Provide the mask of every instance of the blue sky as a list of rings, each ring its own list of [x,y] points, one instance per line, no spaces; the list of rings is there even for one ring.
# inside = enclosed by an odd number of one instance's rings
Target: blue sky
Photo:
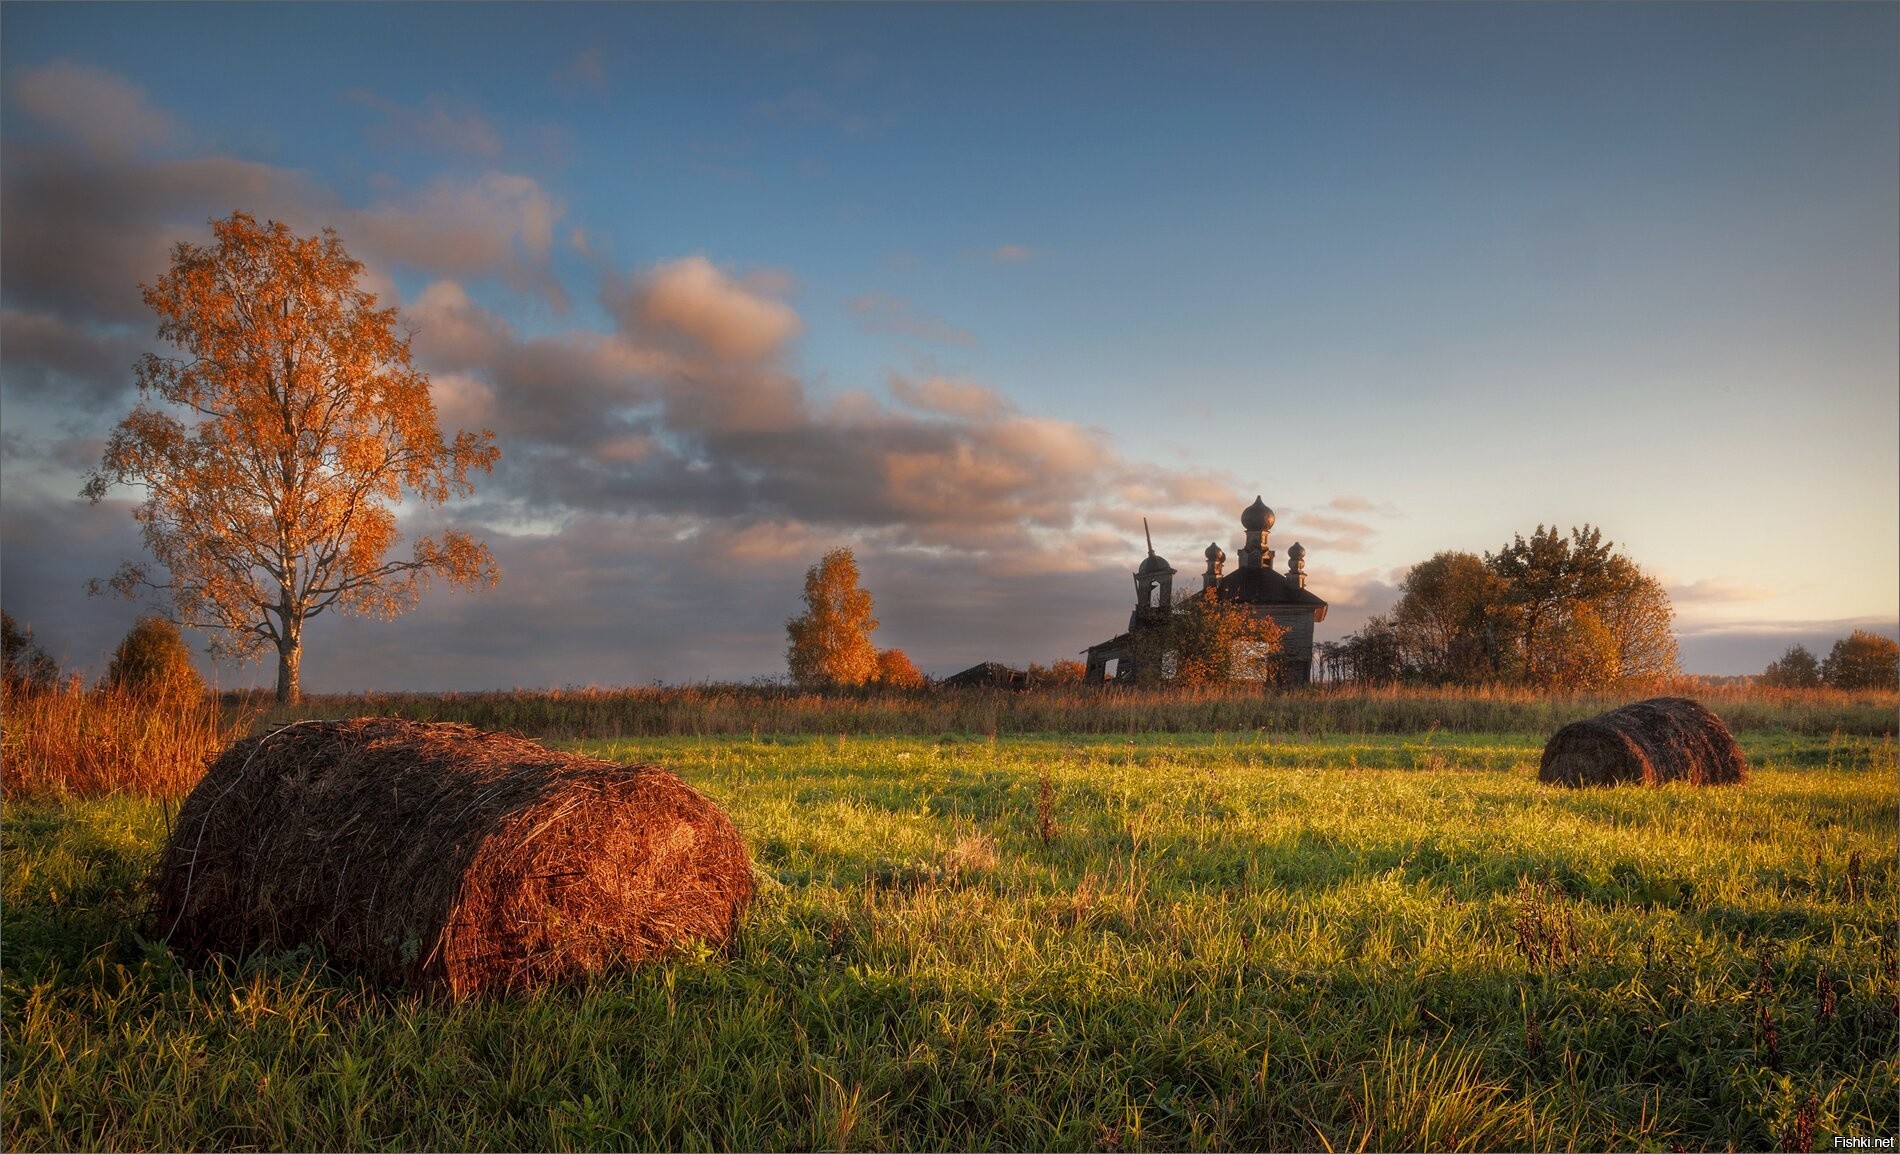
[[[0,11],[4,103],[4,441],[0,596],[73,663],[95,666],[133,610],[84,598],[78,583],[137,550],[123,503],[88,508],[75,497],[85,465],[131,402],[129,360],[151,344],[135,286],[161,272],[166,246],[236,208],[338,232],[412,322],[445,419],[493,426],[505,461],[475,503],[415,516],[483,530],[505,567],[495,592],[437,596],[396,624],[323,620],[312,628],[305,677],[318,690],[739,678],[777,673],[803,569],[835,543],[856,548],[885,625],[877,637],[941,673],[984,659],[1052,661],[1111,634],[1124,613],[1144,515],[1184,573],[1212,537],[1233,550],[1239,509],[1258,492],[1279,512],[1276,544],[1305,543],[1314,590],[1334,603],[1320,638],[1341,636],[1390,603],[1404,568],[1442,549],[1490,550],[1541,523],[1596,523],[1673,590],[1689,670],[1753,672],[1796,639],[1820,646],[1860,624],[1893,632],[1900,591],[1900,73],[1895,5],[148,5],[10,5]]]

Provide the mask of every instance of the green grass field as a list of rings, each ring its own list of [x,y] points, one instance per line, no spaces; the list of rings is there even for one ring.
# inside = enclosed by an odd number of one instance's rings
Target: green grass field
[[[1265,732],[1042,736],[720,736],[576,741],[588,753],[665,763],[730,810],[751,845],[762,889],[731,955],[699,953],[581,987],[461,1005],[367,987],[305,955],[260,956],[193,973],[135,933],[140,884],[166,828],[162,803],[125,796],[5,804],[4,1145],[10,1149],[378,1148],[1103,1149],[1763,1149],[1895,1133],[1896,1057],[1896,759],[1893,738],[1762,731],[1742,734],[1755,776],[1745,788],[1557,791],[1534,781],[1541,737],[1446,732],[1297,739]]]

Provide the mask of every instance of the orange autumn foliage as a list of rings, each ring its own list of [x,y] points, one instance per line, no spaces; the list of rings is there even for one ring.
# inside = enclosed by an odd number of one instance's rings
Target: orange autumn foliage
[[[881,649],[877,653],[878,670],[875,682],[882,687],[896,689],[916,689],[924,687],[927,683],[926,678],[902,648]]]
[[[331,229],[311,238],[240,213],[212,222],[213,245],[177,244],[169,270],[142,293],[159,320],[158,335],[179,349],[180,357],[143,356],[136,369],[141,401],[117,428],[83,493],[97,503],[114,484],[143,485],[146,497],[134,513],[156,566],[128,561],[107,584],[129,597],[150,589],[167,598],[182,623],[212,631],[214,653],[243,657],[275,649],[279,657],[278,700],[297,700],[304,624],[329,608],[386,619],[407,610],[434,576],[464,587],[495,583],[497,572],[487,546],[458,530],[417,538],[408,558],[389,556],[402,537],[392,508],[407,492],[434,506],[471,492],[470,471],[491,469],[499,454],[491,432],[459,432],[447,442],[439,429],[426,375],[411,366],[409,340],[396,332],[397,314],[356,284],[363,270]]]

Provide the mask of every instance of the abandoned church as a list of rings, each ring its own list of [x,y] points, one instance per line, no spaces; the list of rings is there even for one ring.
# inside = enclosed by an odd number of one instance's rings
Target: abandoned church
[[[1199,594],[1244,606],[1257,615],[1270,619],[1285,632],[1279,656],[1281,683],[1302,686],[1311,680],[1314,626],[1325,619],[1328,603],[1306,589],[1305,550],[1297,541],[1288,549],[1286,572],[1274,569],[1275,552],[1267,542],[1276,517],[1259,497],[1240,516],[1246,539],[1233,572],[1222,574],[1226,555],[1216,541],[1205,552],[1206,565]],[[1171,610],[1175,569],[1155,552],[1150,538],[1147,556],[1133,574],[1136,597],[1127,632],[1088,648],[1085,680],[1094,683],[1135,679],[1137,640],[1144,631],[1165,626]]]

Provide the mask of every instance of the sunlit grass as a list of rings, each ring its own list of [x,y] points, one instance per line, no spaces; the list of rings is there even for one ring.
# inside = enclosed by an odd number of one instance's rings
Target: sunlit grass
[[[1895,754],[1891,739],[1744,732],[1755,777],[1745,788],[1560,791],[1535,784],[1536,738],[1444,732],[1395,735],[1154,734],[969,737],[746,736],[585,741],[587,752],[667,764],[729,809],[752,845],[762,891],[731,957],[695,955],[584,987],[460,1006],[363,985],[299,955],[275,955],[190,974],[130,928],[164,819],[155,803],[123,798],[6,805],[5,1144],[8,1148],[1238,1148],[1355,1149],[1772,1147],[1811,1100],[1819,1149],[1836,1133],[1888,1133],[1896,1091]]]
[[[182,796],[202,775],[207,761],[244,732],[252,715],[248,710],[223,710],[209,697],[154,697],[114,690],[86,690],[70,687],[48,692],[8,693],[0,710],[0,777],[9,795],[100,795],[124,791],[152,796]]]

